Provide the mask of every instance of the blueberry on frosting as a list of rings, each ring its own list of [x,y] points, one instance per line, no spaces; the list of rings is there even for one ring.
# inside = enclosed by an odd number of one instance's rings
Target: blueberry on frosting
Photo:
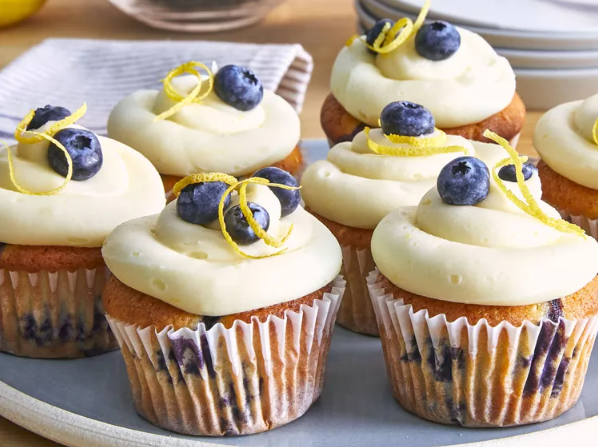
[[[366,34],[366,43],[371,46],[373,46],[376,40],[383,31],[386,24],[389,24],[388,29],[390,29],[396,23],[390,19],[381,19],[371,28],[370,28]],[[369,49],[367,49],[371,52],[375,54],[375,52]]]
[[[225,226],[227,231],[233,240],[239,245],[250,245],[260,240],[259,236],[255,233],[244,216],[240,206],[237,205],[230,208],[226,213],[224,217]],[[252,213],[253,217],[266,232],[269,228],[270,222],[270,217],[266,209],[257,203],[247,202],[247,204]]]
[[[263,97],[263,88],[261,83],[254,73],[249,68],[232,65],[228,65],[219,69],[214,78],[214,90],[219,98],[227,104],[241,111],[248,111],[253,109],[259,105]]]
[[[32,119],[27,126],[25,130],[33,130],[38,129],[50,121],[59,121],[71,115],[71,112],[67,109],[63,107],[55,107],[47,104],[44,108],[37,108],[34,115]]]
[[[206,225],[218,219],[218,211],[220,202],[229,185],[223,182],[202,182],[187,185],[182,189],[177,201],[177,213],[180,218],[190,223],[201,225]],[[230,203],[230,195],[227,195],[224,204],[225,209]]]
[[[380,121],[383,132],[387,135],[396,135],[416,137],[433,133],[435,128],[435,122],[431,112],[421,105],[406,101],[398,101],[388,104],[382,111],[380,117]]]
[[[292,190],[275,187],[270,187],[270,189],[276,196],[280,202],[281,206],[281,217],[285,217],[295,211],[299,205],[301,200],[301,195],[299,189]],[[258,177],[266,179],[273,183],[294,187],[298,187],[299,185],[296,179],[289,173],[279,168],[273,167],[268,167],[259,170],[253,174],[253,177]]]
[[[103,156],[101,146],[99,141],[95,134],[87,130],[75,128],[66,128],[56,133],[53,138],[61,144],[68,152],[72,161],[72,180],[79,181],[83,181],[91,178],[97,174],[101,168],[103,163]],[[53,143],[50,143],[47,154],[49,164],[54,171],[65,177],[68,175],[69,164],[66,156],[62,149],[57,146]]]
[[[441,61],[449,58],[456,53],[460,46],[461,38],[457,29],[450,23],[443,21],[435,21],[423,25],[418,31],[415,37],[415,49],[420,56],[433,61]]]
[[[447,164],[441,171],[437,180],[437,189],[440,196],[444,202],[450,205],[476,205],[488,196],[490,184],[490,176],[489,171],[485,163],[475,157],[467,156],[456,158]]]
[[[512,182],[517,182],[516,175],[516,170],[514,164],[512,164],[501,167],[498,173],[499,178],[505,181]],[[522,171],[525,181],[532,177],[532,176],[537,169],[533,164],[525,162],[522,166]]]

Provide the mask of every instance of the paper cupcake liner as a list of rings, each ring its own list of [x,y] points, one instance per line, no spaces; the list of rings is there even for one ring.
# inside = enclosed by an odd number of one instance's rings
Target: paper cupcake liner
[[[325,294],[323,299],[314,301],[312,306],[303,305],[298,313],[287,310],[283,319],[271,315],[262,323],[254,316],[250,324],[237,319],[229,330],[220,323],[208,330],[202,322],[196,330],[185,328],[176,331],[170,326],[157,333],[155,326],[141,328],[108,316],[108,320],[119,342],[130,379],[134,404],[139,414],[157,426],[182,434],[215,436],[252,434],[272,429],[290,422],[304,414],[321,393],[323,387],[327,356],[336,315],[343,295],[344,281],[338,279],[331,293]]]
[[[538,324],[526,321],[518,328],[505,321],[492,328],[484,319],[471,326],[464,317],[448,323],[445,315],[430,317],[425,309],[414,313],[411,306],[387,293],[377,280],[379,272],[373,271],[368,278],[369,290],[380,326],[382,344],[388,373],[394,396],[405,409],[423,418],[446,424],[459,424],[470,427],[496,427],[534,423],[553,419],[569,409],[575,404],[581,392],[598,326],[598,316],[577,320],[559,319],[557,323],[545,318]]]
[[[341,273],[346,281],[346,288],[342,303],[337,318],[337,322],[351,331],[374,336],[379,336],[379,330],[373,306],[369,296],[368,287],[366,280],[367,276],[375,267],[370,247],[363,249],[357,249],[351,246],[342,246],[343,260],[343,265]]]
[[[56,272],[40,271],[33,273],[0,269],[0,351],[20,356],[38,358],[76,358],[96,355],[117,349],[118,345],[105,319],[102,301],[102,292],[109,274],[107,267],[103,266],[92,270],[82,269],[72,272],[63,269]]]
[[[598,240],[598,220],[591,219],[583,215],[579,216],[572,215],[572,214],[565,210],[557,209],[563,219],[572,223],[578,226],[584,230],[587,234]]]

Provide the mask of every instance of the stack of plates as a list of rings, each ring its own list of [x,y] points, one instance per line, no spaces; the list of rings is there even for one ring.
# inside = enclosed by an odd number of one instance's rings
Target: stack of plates
[[[497,52],[509,60],[517,75],[517,89],[529,109],[547,109],[561,103],[586,98],[598,92],[598,0],[433,0],[428,19],[446,20],[458,26],[466,28],[481,35],[494,47]],[[386,18],[397,20],[403,17],[409,17],[415,20],[424,0],[355,0],[355,6],[359,19],[360,31],[368,29],[379,19]]]

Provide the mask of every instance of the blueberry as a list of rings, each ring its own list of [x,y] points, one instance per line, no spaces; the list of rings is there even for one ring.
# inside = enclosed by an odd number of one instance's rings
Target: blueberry
[[[250,226],[242,212],[240,206],[236,205],[227,211],[224,218],[227,231],[235,242],[240,245],[249,245],[258,241],[259,238]],[[248,202],[248,206],[252,212],[254,218],[265,231],[269,230],[270,218],[266,209],[256,203]]]
[[[277,187],[270,187],[271,191],[276,195],[280,202],[281,206],[281,217],[284,217],[294,212],[300,204],[301,198],[300,190],[289,190]],[[273,183],[282,184],[287,186],[298,187],[299,185],[296,179],[288,172],[276,167],[269,167],[258,170],[253,176],[266,179]]]
[[[460,46],[461,40],[460,35],[456,28],[450,23],[443,21],[435,21],[423,25],[418,31],[415,37],[415,48],[419,55],[427,59],[435,61],[446,60],[456,53]]]
[[[187,185],[183,188],[177,200],[177,213],[180,218],[188,222],[199,225],[206,225],[218,219],[218,211],[220,202],[229,185],[223,182],[204,182]],[[224,204],[224,208],[228,207],[231,199],[229,194],[226,198]]]
[[[505,181],[512,182],[516,182],[516,174],[515,167],[512,163],[501,168],[498,173],[499,178]],[[532,177],[537,168],[531,163],[524,163],[522,166],[522,171],[525,181]]]
[[[67,109],[63,107],[55,107],[47,104],[44,108],[36,108],[34,116],[30,123],[27,126],[26,130],[33,130],[38,129],[48,122],[51,121],[59,121],[71,115],[71,112]]]
[[[396,23],[390,19],[382,19],[377,22],[374,26],[367,31],[366,36],[366,42],[372,47],[375,41],[383,30],[385,25],[388,23],[390,24],[389,29]],[[371,53],[376,54],[376,52],[368,48]]]
[[[228,65],[219,69],[214,78],[214,89],[219,98],[224,102],[241,111],[248,111],[253,109],[262,102],[263,94],[263,88],[261,83],[254,73],[249,68],[232,65]]]
[[[444,202],[450,205],[474,205],[480,202],[486,198],[489,192],[490,182],[490,177],[488,168],[482,161],[474,157],[468,156],[464,156],[455,159],[448,163],[441,171],[437,180],[437,189],[439,194]]]
[[[380,117],[381,125],[384,134],[391,134],[405,136],[417,136],[426,135],[434,132],[435,125],[435,121],[430,111],[420,105],[407,101],[398,101],[388,104],[383,110]]]
[[[103,156],[101,146],[99,141],[95,134],[87,130],[75,128],[67,128],[55,133],[54,138],[65,147],[72,160],[73,168],[72,180],[79,181],[86,180],[96,175],[102,167],[103,161]],[[68,171],[68,164],[67,159],[63,151],[53,143],[50,143],[48,150],[48,161],[53,170],[66,178]]]

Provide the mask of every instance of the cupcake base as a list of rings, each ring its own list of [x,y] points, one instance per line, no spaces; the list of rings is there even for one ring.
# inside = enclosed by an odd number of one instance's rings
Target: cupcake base
[[[415,312],[412,306],[394,297],[401,294],[401,289],[390,285],[380,273],[374,270],[368,278],[370,294],[381,329],[381,337],[388,373],[394,396],[405,409],[425,419],[446,424],[458,424],[469,427],[500,427],[541,422],[555,418],[572,407],[577,401],[581,392],[590,356],[598,329],[598,317],[595,313],[584,318],[568,319],[562,316],[552,319],[545,317],[535,322],[527,320],[516,326],[505,320],[492,327],[484,318],[471,325],[465,317],[449,322],[444,314],[431,316],[425,308]],[[594,291],[597,285],[589,283]]]
[[[125,321],[112,314],[107,317],[121,346],[131,384],[134,403],[139,414],[157,426],[183,434],[216,436],[249,434],[263,432],[291,422],[305,413],[322,392],[327,356],[336,315],[343,293],[344,281],[338,279],[334,284],[298,300],[305,304],[289,303],[285,311],[281,305],[273,306],[272,313],[266,308],[241,318],[197,317],[202,320],[193,326],[177,328],[171,325],[160,328],[154,325],[142,327],[131,321]],[[107,298],[112,301],[107,307],[109,312],[120,309],[118,301],[131,295],[131,289],[113,279]],[[189,323],[191,315],[160,302],[150,313],[163,314],[164,306],[170,307],[169,312],[182,317],[174,321]],[[144,295],[151,309],[154,298]]]

